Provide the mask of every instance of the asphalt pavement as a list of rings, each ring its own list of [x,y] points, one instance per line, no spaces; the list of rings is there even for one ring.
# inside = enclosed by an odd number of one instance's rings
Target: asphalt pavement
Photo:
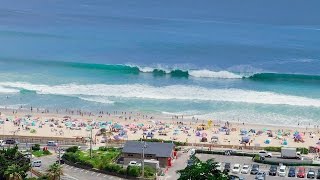
[[[268,174],[270,166],[270,165],[256,163],[252,161],[252,158],[250,157],[242,156],[244,157],[238,156],[229,156],[221,155],[203,154],[198,154],[196,155],[200,160],[205,161],[209,159],[214,158],[215,161],[221,163],[223,168],[225,163],[231,163],[231,167],[232,169],[234,164],[239,164],[242,166],[241,167],[245,164],[249,165],[251,167],[252,164],[259,164],[260,170],[261,171],[265,172]],[[267,175],[266,178],[266,180],[288,180],[301,179],[305,179],[307,178],[288,177],[271,176]],[[245,179],[246,180],[253,180],[255,179],[255,175],[245,174],[237,174],[229,173],[235,175],[236,175],[240,177],[244,177]],[[308,171],[310,168],[315,169],[315,167],[306,167],[306,171]],[[286,176],[287,176],[289,168],[288,166]]]

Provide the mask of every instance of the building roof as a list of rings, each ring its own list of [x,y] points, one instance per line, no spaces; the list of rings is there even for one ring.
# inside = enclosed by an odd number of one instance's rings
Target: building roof
[[[172,143],[151,142],[150,142],[146,142],[145,154],[155,154],[157,158],[158,157],[171,157],[173,148],[174,148],[174,144]],[[123,153],[142,154],[142,152],[143,142],[139,141],[127,141],[124,146],[122,151]]]

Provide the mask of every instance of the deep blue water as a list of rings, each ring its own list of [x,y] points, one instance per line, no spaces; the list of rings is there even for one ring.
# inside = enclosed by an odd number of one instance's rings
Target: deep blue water
[[[71,107],[97,111],[102,110],[124,110],[201,115],[206,118],[215,118],[229,120],[239,119],[244,121],[272,123],[280,121],[284,123],[301,122],[318,122],[320,115],[320,22],[320,1],[300,1],[294,0],[272,1],[188,1],[156,1],[140,0],[136,1],[82,0],[32,0],[28,1],[2,0],[0,6],[0,105],[4,107],[32,106],[52,108],[60,108]],[[258,78],[251,78],[253,74],[258,74]]]

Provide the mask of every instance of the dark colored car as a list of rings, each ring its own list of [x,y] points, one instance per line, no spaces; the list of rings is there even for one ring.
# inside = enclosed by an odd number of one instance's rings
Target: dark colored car
[[[269,176],[276,176],[277,174],[277,166],[275,165],[271,165],[270,169],[269,170]]]
[[[60,164],[65,164],[65,162],[62,158],[60,161]],[[58,160],[55,162],[59,164],[59,160]]]
[[[318,169],[316,179],[320,179],[320,169]]]
[[[228,173],[229,173],[231,168],[231,164],[229,163],[225,163],[224,170],[223,172]]]
[[[12,139],[8,139],[4,142],[7,144],[18,144],[16,140]]]
[[[187,162],[187,166],[192,166],[193,164],[193,160],[189,159]]]
[[[296,168],[294,167],[290,167],[289,171],[288,172],[288,177],[295,177],[296,175]]]
[[[315,171],[311,169],[310,169],[307,174],[307,178],[312,179],[316,178],[315,177]]]
[[[250,174],[256,175],[259,171],[259,165],[257,164],[253,164],[251,169]]]
[[[305,178],[305,168],[303,167],[299,167],[297,175],[298,178]]]

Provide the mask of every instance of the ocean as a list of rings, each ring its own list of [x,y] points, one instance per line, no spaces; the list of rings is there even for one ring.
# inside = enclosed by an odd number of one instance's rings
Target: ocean
[[[193,116],[203,119],[213,119],[256,123],[289,125],[304,124],[319,124],[320,116],[320,20],[319,1],[302,1],[292,0],[260,2],[256,1],[227,1],[205,0],[197,2],[188,0],[158,1],[140,0],[136,1],[86,0],[32,0],[28,1],[2,0],[0,6],[0,104],[1,108],[34,108],[62,109],[69,108],[90,111],[129,111],[168,115],[178,115]]]

